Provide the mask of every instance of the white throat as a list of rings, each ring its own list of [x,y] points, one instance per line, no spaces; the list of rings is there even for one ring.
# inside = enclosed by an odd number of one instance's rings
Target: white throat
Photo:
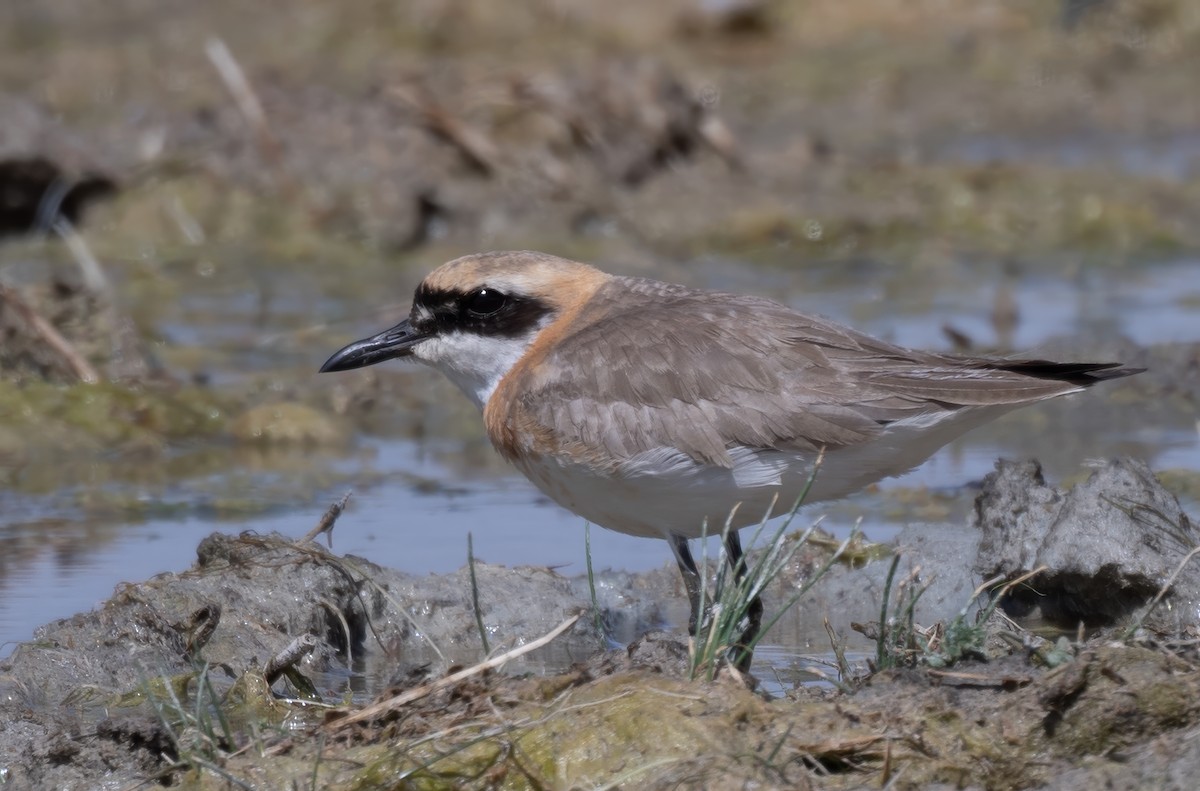
[[[533,331],[520,337],[497,337],[465,332],[451,332],[428,339],[413,347],[413,356],[420,361],[442,371],[481,411],[504,376],[523,356],[540,330],[540,326]]]

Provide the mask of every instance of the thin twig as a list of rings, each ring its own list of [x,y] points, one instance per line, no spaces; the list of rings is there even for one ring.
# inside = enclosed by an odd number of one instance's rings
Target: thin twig
[[[1043,564],[1034,569],[1016,578],[1005,583],[997,592],[996,596],[994,597],[996,601],[1002,600],[1013,588],[1046,571],[1049,567]],[[976,598],[997,582],[998,578],[994,578],[984,582],[976,588],[972,596],[972,599]]]
[[[310,633],[305,633],[296,638],[285,648],[269,660],[264,669],[263,674],[268,685],[273,684],[284,671],[294,666],[315,649],[319,642],[317,637]]]
[[[279,159],[279,144],[270,130],[266,115],[261,103],[249,80],[232,53],[222,39],[214,37],[208,39],[205,44],[205,52],[232,96],[239,111],[253,130],[258,140],[260,149],[273,164]]]
[[[255,786],[235,776],[226,770],[209,761],[193,756],[189,756],[186,761],[196,766],[206,769],[229,783],[247,791],[256,791]]]
[[[73,256],[80,271],[84,286],[91,294],[107,298],[111,296],[111,286],[102,266],[91,251],[84,238],[76,232],[72,223],[64,216],[59,216],[51,226],[54,231],[62,239]]]
[[[427,684],[406,691],[387,700],[376,703],[350,715],[327,724],[325,728],[329,730],[338,731],[357,723],[373,719],[414,701],[454,685],[468,678],[499,667],[516,658],[546,645],[573,626],[582,617],[582,613],[570,617],[546,635],[505,653]]]
[[[823,624],[829,638],[835,659],[835,665],[840,679],[831,681],[842,691],[847,693],[850,687],[846,684],[853,675],[848,661],[845,655],[845,645],[840,642],[836,633],[828,618],[823,618]]]
[[[392,605],[396,610],[413,628],[430,648],[443,662],[447,661],[445,654],[431,638],[428,630],[388,588],[376,582],[372,575],[368,573],[346,558],[337,558],[327,557],[325,562],[344,575],[355,587],[356,595],[365,612],[369,614],[370,610],[364,598],[363,582],[372,588]],[[387,652],[387,648],[375,627],[373,620],[368,615],[366,622],[377,644]],[[324,552],[318,548],[313,551]]]
[[[1188,563],[1200,552],[1200,546],[1197,546],[1187,553],[1174,571],[1161,587],[1145,611],[1132,623],[1123,636],[1123,640],[1129,640],[1137,631],[1165,596]]]
[[[99,373],[74,347],[61,333],[35,310],[29,303],[24,300],[16,289],[0,284],[0,301],[6,302],[28,325],[31,332],[42,340],[61,360],[82,383],[93,384],[101,380]]]
[[[500,157],[499,148],[485,133],[456,117],[438,102],[424,86],[419,86],[416,92],[397,86],[390,89],[389,93],[418,112],[425,126],[431,133],[457,150],[467,165],[485,178],[497,174]]]
[[[343,497],[331,504],[319,521],[317,525],[302,537],[301,542],[313,541],[319,535],[326,532],[327,544],[332,550],[332,530],[337,520],[345,508],[353,493],[349,490]]]

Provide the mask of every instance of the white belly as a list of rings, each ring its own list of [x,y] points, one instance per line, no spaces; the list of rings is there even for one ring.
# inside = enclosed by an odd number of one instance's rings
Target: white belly
[[[733,468],[723,468],[700,463],[672,448],[659,448],[624,460],[614,475],[559,457],[522,458],[516,466],[547,496],[592,523],[626,534],[664,538],[672,534],[695,538],[705,533],[719,535],[735,506],[739,509],[729,524],[735,529],[759,523],[773,504],[772,516],[788,513],[808,483],[817,454],[736,447],[730,450]],[[1010,410],[1010,406],[971,409],[895,423],[874,440],[826,453],[805,502],[838,499],[884,478],[902,474],[918,466],[943,445],[973,427]]]

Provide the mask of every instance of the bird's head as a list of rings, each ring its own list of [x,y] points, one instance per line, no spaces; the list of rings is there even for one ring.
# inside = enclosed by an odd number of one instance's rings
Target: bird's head
[[[391,359],[410,358],[439,369],[482,409],[500,381],[550,327],[586,302],[610,276],[584,264],[536,252],[501,252],[467,256],[446,263],[429,274],[416,289],[409,317],[383,332],[351,344],[332,355],[319,371],[333,372],[365,367]]]

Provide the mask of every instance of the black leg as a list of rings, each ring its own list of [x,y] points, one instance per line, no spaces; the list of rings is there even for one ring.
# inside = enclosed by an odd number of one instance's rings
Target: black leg
[[[748,625],[742,634],[736,652],[735,666],[741,673],[749,673],[752,657],[752,651],[749,647],[758,635],[761,625],[763,610],[763,605],[759,596],[755,596],[749,604],[747,612]],[[725,544],[727,553],[736,581],[740,584],[745,578],[748,571],[738,532],[733,529],[726,533]]]
[[[700,622],[700,610],[701,587],[703,583],[691,552],[686,538],[673,533],[668,540],[677,561],[684,583],[690,604],[689,633],[694,636]]]

